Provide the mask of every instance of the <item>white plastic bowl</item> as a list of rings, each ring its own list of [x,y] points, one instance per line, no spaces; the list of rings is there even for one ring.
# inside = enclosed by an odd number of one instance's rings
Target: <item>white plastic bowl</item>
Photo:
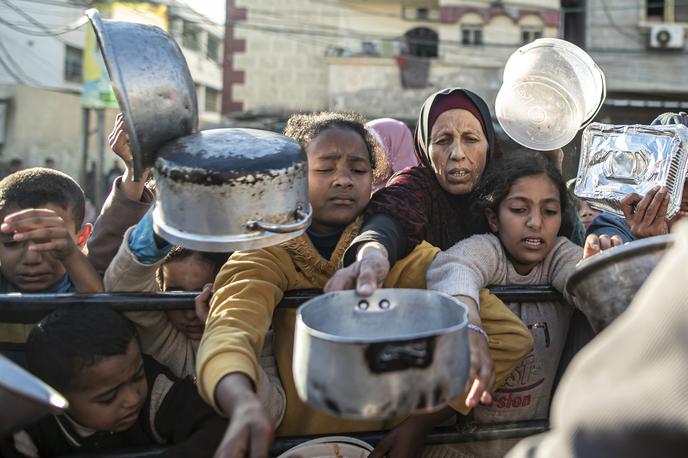
[[[578,130],[591,122],[601,107],[606,94],[604,74],[589,56],[583,50],[564,40],[547,38],[538,40],[517,50],[509,59],[504,69],[503,82],[496,100],[495,107],[497,117],[506,134],[519,144],[535,150],[550,150],[562,147],[574,138]]]

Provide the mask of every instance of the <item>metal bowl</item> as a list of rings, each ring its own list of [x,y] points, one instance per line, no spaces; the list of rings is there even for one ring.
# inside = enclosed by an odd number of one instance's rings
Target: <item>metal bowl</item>
[[[50,387],[5,357],[0,355],[0,410],[0,438],[19,430],[38,420],[49,413],[59,413],[67,409],[68,404],[65,398]]]
[[[198,130],[198,109],[195,87],[186,61],[178,45],[166,32],[155,26],[121,21],[103,20],[96,9],[88,9],[86,13],[91,22],[112,83],[112,87],[122,112],[134,161],[134,171],[136,178],[140,177],[143,169],[153,165],[159,148],[168,141],[191,134]]]
[[[305,153],[298,142],[277,133],[253,129],[231,128],[204,131],[172,141],[162,148],[153,170],[157,186],[156,203],[153,218],[156,232],[166,240],[193,250],[226,252],[259,248],[276,244],[301,235],[310,224],[312,213],[308,199],[307,160]]]
[[[314,408],[338,416],[359,419],[385,419],[417,411],[428,412],[443,406],[463,393],[470,367],[470,360],[467,327],[467,308],[450,296],[435,291],[408,289],[378,289],[371,297],[362,298],[353,291],[344,291],[322,295],[307,302],[299,308],[296,323],[293,368],[294,383],[300,398]]]
[[[673,237],[669,235],[661,235],[640,240],[604,251],[582,262],[568,280],[567,289],[576,299],[577,303],[588,318],[594,330],[599,333],[629,306],[636,294],[669,247],[673,244]]]

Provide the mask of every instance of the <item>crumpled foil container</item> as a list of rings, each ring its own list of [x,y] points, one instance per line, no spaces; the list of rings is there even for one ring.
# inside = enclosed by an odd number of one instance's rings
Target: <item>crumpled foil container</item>
[[[657,185],[665,186],[670,197],[667,213],[668,218],[673,217],[680,209],[682,191],[688,165],[688,127],[681,125],[653,126],[637,125],[612,125],[593,123],[586,128],[583,134],[578,174],[574,192],[576,196],[587,201],[591,207],[623,216],[620,200],[629,193],[636,193],[643,196]]]

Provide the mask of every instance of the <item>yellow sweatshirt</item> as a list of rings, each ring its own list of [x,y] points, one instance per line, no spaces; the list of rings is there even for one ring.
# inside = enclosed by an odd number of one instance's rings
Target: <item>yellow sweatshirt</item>
[[[321,257],[307,235],[269,248],[234,253],[217,276],[208,319],[197,357],[197,369],[199,390],[204,399],[217,409],[214,397],[215,388],[223,377],[234,372],[244,373],[258,385],[258,360],[265,336],[272,324],[274,331],[274,351],[287,399],[287,408],[277,435],[306,435],[387,429],[397,422],[365,421],[348,420],[327,415],[312,409],[301,401],[296,392],[292,374],[293,337],[296,309],[276,308],[285,291],[316,288],[321,289],[340,266],[343,253],[360,229],[360,219],[346,227],[329,261]],[[532,347],[532,337],[520,320],[500,301],[486,291],[481,296],[480,313],[484,328],[490,336],[490,349],[499,379],[501,383]],[[413,252],[393,266],[383,285],[387,288],[426,288],[426,270],[439,250],[425,242],[416,247]],[[456,410],[466,414],[468,409],[460,409],[464,399],[457,400],[451,403]]]

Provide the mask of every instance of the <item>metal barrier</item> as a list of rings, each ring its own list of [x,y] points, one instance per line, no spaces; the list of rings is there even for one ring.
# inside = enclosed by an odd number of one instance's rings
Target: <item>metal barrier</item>
[[[194,307],[194,299],[197,293],[189,292],[172,292],[168,293],[102,293],[86,295],[72,294],[14,294],[0,295],[0,322],[11,323],[36,323],[43,317],[61,306],[83,304],[96,304],[107,305],[121,312],[140,311],[186,309]],[[491,292],[505,302],[562,301],[563,297],[560,293],[549,286],[503,286],[490,288]],[[278,307],[296,308],[306,301],[323,293],[318,290],[287,291]]]
[[[149,294],[145,293],[104,293],[88,295],[66,294],[16,294],[0,295],[0,322],[9,323],[35,323],[52,311],[62,306],[81,304],[96,304],[107,305],[120,312],[187,309],[194,307],[194,299],[197,293],[182,292]],[[548,421],[526,421],[491,425],[479,425],[469,422],[460,423],[455,426],[444,426],[436,429],[427,436],[425,441],[426,445],[434,445],[520,438],[543,432],[548,429]],[[491,292],[505,302],[539,302],[562,301],[564,297],[560,293],[549,286],[503,286],[490,288]],[[97,454],[90,453],[77,455],[83,457],[114,458],[146,458],[161,454],[165,449],[160,446],[141,449],[122,451],[104,451]],[[308,300],[322,293],[318,290],[288,291],[278,307],[296,308]],[[277,437],[271,450],[271,456],[276,456],[301,443],[315,438],[317,436],[305,436],[301,437]],[[382,438],[385,432],[347,433],[351,437],[356,437],[375,446]],[[0,344],[0,353],[3,349],[16,351],[21,349],[21,344]]]

